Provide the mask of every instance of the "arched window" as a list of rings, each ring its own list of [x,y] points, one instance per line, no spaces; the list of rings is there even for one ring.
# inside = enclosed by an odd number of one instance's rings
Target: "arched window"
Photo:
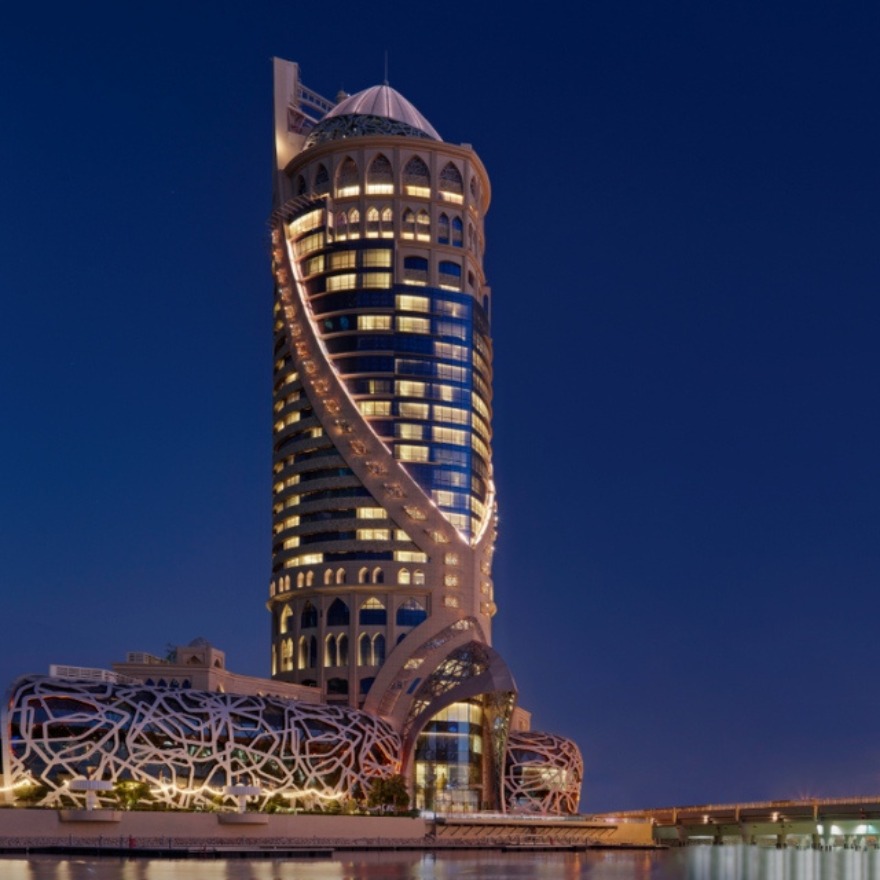
[[[291,586],[291,579],[289,575],[284,578],[285,584],[285,590],[290,590]]]
[[[393,169],[391,163],[385,156],[380,154],[373,160],[368,169],[367,174],[367,184],[366,189],[367,193],[384,194],[392,194],[394,190],[393,183]]]
[[[441,213],[438,220],[438,243],[448,245],[450,241],[450,224],[448,215]]]
[[[324,642],[324,667],[331,667],[337,665],[336,648],[336,639],[334,635],[326,635]]]
[[[371,641],[368,634],[362,633],[358,640],[358,664],[361,666],[368,666],[372,665],[372,658]]]
[[[360,237],[360,213],[357,208],[353,208],[349,211],[348,218],[348,225],[349,223],[348,235],[350,239],[355,239]]]
[[[427,613],[423,605],[416,599],[410,598],[400,605],[397,611],[396,618],[396,625],[401,626],[414,627],[423,622],[427,617]]]
[[[281,613],[279,629],[281,633],[288,633],[289,619],[294,615],[289,605],[285,605]]]
[[[380,232],[380,217],[378,209],[372,206],[367,209],[366,216],[366,226],[365,233],[367,238],[374,238],[379,236]]]
[[[425,581],[425,576],[424,571],[420,570],[416,570],[414,573],[413,583],[416,585],[424,585]]]
[[[304,573],[301,572],[297,574],[296,585],[297,583],[297,588],[302,588],[305,582],[305,578]]]
[[[430,197],[430,177],[427,165],[421,158],[416,156],[411,158],[405,167],[403,177],[405,191],[408,195],[425,198]]]
[[[421,241],[430,241],[430,218],[428,212],[424,210],[420,210],[417,216],[416,223],[416,238]]]
[[[313,586],[314,580],[314,571],[307,571],[305,578],[305,584],[307,588]]]
[[[359,570],[358,577],[358,583],[360,584],[369,583],[369,572],[368,568],[364,567]]]
[[[346,603],[337,597],[331,604],[327,612],[327,626],[348,626],[350,617],[349,609]]]
[[[329,193],[330,179],[329,174],[327,169],[322,163],[318,168],[316,174],[314,187],[315,193],[319,195]]]
[[[299,641],[298,650],[298,669],[302,670],[303,669],[308,668],[308,642],[305,636],[302,636]]]
[[[385,660],[385,644],[386,644],[384,635],[380,633],[374,636],[372,645],[373,651],[373,665],[382,665]]]
[[[332,585],[333,581],[333,572],[330,568],[324,571],[324,577],[323,579],[324,585]]]
[[[393,237],[393,213],[391,207],[386,207],[382,209],[381,216],[381,226],[380,231],[381,237]]]
[[[343,633],[337,637],[337,664],[340,666],[346,666],[349,662],[348,639],[347,634]]]
[[[306,194],[306,183],[305,179],[302,175],[298,175],[295,181],[294,188],[294,193],[298,196]]]
[[[348,220],[345,212],[338,212],[336,216],[335,233],[335,237],[337,241],[347,240],[348,236]]]
[[[338,585],[345,584],[346,580],[346,573],[343,568],[339,568],[336,572],[336,584]]]
[[[405,568],[399,569],[398,578],[398,583],[402,585],[407,585],[411,583],[411,575],[409,570]]]
[[[343,162],[339,169],[337,174],[336,193],[336,197],[343,197],[356,196],[360,194],[360,188],[359,173],[357,165],[351,157],[347,157]]]
[[[456,247],[462,247],[463,243],[463,225],[462,220],[458,217],[454,217],[452,220],[452,245]]]
[[[408,208],[404,210],[402,217],[402,229],[401,233],[402,237],[411,239],[415,238],[416,224],[416,214],[410,209]]]
[[[384,572],[380,567],[376,567],[373,572],[373,583],[378,584],[384,583]]]
[[[318,646],[318,641],[316,636],[312,635],[309,639],[308,664],[308,668],[314,668],[317,666]]]
[[[314,628],[317,627],[318,616],[316,607],[308,600],[302,610],[300,625],[302,629]]]
[[[374,597],[370,597],[361,605],[359,615],[359,623],[361,626],[374,625],[386,625],[387,621],[387,613],[385,605],[378,599]]]
[[[476,233],[473,224],[469,223],[468,226],[468,248],[472,251],[476,251]]]
[[[452,201],[461,204],[463,201],[463,182],[461,174],[453,163],[449,162],[441,172],[439,182],[439,190],[442,198],[448,201]]]

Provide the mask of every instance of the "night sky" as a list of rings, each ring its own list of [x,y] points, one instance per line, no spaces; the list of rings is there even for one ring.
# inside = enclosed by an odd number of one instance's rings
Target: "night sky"
[[[233,670],[268,675],[271,463],[271,283],[266,220],[271,208],[272,55],[299,61],[305,84],[328,97],[382,82],[387,48],[390,83],[418,107],[447,141],[473,143],[492,179],[486,272],[494,293],[495,457],[500,506],[495,643],[511,665],[535,727],[575,737],[585,756],[584,810],[880,792],[880,705],[875,682],[880,620],[880,419],[877,405],[880,314],[880,4],[865,2],[549,2],[512,13],[509,4],[96,2],[4,10],[0,31],[1,195],[0,578],[3,599],[0,680],[46,671],[50,662],[106,667],[132,650],[159,653],[201,635],[225,650]]]

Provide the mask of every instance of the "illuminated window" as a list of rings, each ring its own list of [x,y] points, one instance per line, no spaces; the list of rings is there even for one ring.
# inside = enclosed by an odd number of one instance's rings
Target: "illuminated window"
[[[417,563],[427,563],[427,556],[424,552],[418,551],[398,550],[400,551],[394,551],[394,560],[398,562]]]
[[[330,255],[330,269],[335,270],[355,268],[356,264],[357,251],[349,250],[334,253]]]
[[[350,239],[356,239],[360,237],[360,213],[357,208],[353,208],[349,211],[348,218],[348,222],[349,226],[348,233]]]
[[[280,622],[279,627],[281,633],[288,633],[289,619],[294,615],[289,605],[285,605],[280,616]]]
[[[394,190],[393,183],[393,169],[391,163],[385,156],[380,154],[373,161],[368,168],[366,182],[366,192],[369,194],[392,194]]]
[[[323,232],[318,232],[307,236],[295,243],[294,248],[297,257],[301,257],[318,249],[324,246],[325,240]]]
[[[428,419],[429,409],[428,404],[409,402],[400,402],[398,408],[400,416],[404,418],[415,419]]]
[[[429,459],[429,451],[427,446],[423,446],[407,444],[397,444],[395,447],[395,456],[399,461],[422,462],[427,462]]]
[[[435,421],[450,422],[458,424],[466,424],[468,420],[468,413],[466,410],[447,406],[435,405],[433,408],[433,414]]]
[[[390,249],[386,248],[379,249],[369,249],[361,252],[362,266],[366,267],[387,268],[392,266],[392,253]]]
[[[300,538],[296,536],[286,539],[283,543],[283,549],[285,550],[294,549],[300,545]]]
[[[358,315],[358,330],[391,330],[391,315]]]
[[[409,397],[426,397],[426,383],[418,381],[408,380],[397,380],[395,383],[395,391],[398,396]]]
[[[335,237],[337,241],[342,241],[348,239],[348,223],[347,214],[343,211],[336,214],[335,231]]]
[[[428,168],[424,161],[416,156],[409,160],[404,169],[403,175],[404,189],[408,195],[424,198],[430,197],[430,177]]]
[[[323,221],[323,208],[317,208],[297,218],[291,222],[288,228],[291,237],[297,237],[322,225]]]
[[[452,608],[458,608],[460,604],[460,601],[458,597],[450,596],[445,596],[443,602],[444,602],[444,606]]]
[[[404,530],[402,529],[394,529],[394,540],[400,542],[410,542],[411,538],[409,534]]]
[[[414,239],[416,231],[416,215],[412,210],[408,208],[404,210],[402,218],[402,224],[401,237],[407,239]]]
[[[463,202],[463,182],[461,174],[453,163],[450,162],[441,170],[438,187],[441,198],[454,202],[459,204]]]
[[[372,288],[387,289],[391,287],[392,281],[391,273],[387,272],[364,272],[362,275],[362,287],[367,288]]]
[[[413,580],[414,585],[425,585],[425,575],[424,571],[420,570],[416,570],[414,573]]]
[[[466,431],[452,428],[435,426],[432,430],[432,438],[435,442],[463,446],[467,445],[468,441],[468,435]]]
[[[444,559],[444,564],[452,566],[457,566],[459,563],[459,558],[457,553],[451,552],[445,554]]]
[[[397,423],[395,426],[395,436],[407,440],[424,440],[424,427],[418,424],[402,423]]]
[[[457,575],[453,574],[448,574],[444,576],[444,586],[451,588],[459,587],[459,579]]]
[[[420,210],[416,219],[416,239],[422,241],[430,241],[430,218],[426,210]]]
[[[356,164],[351,157],[347,157],[341,165],[337,174],[336,197],[347,197],[356,196],[360,194],[359,172]]]
[[[373,207],[367,208],[366,217],[366,224],[365,233],[367,238],[375,238],[379,236],[380,227],[379,214],[378,208]]]
[[[368,666],[372,665],[371,641],[368,634],[362,633],[358,640],[358,666]]]
[[[326,277],[326,287],[327,291],[335,291],[352,289],[356,287],[357,277],[356,273],[347,273],[339,275]]]
[[[310,259],[305,263],[304,271],[306,276],[314,275],[323,272],[325,268],[325,259],[323,255],[318,256]]]
[[[391,402],[379,400],[360,400],[357,405],[362,415],[367,416],[391,416]]]
[[[390,207],[382,208],[380,226],[380,237],[387,238],[393,237],[393,214]]]
[[[405,311],[428,312],[430,307],[430,302],[429,297],[412,295],[396,295],[396,306],[398,310]]]
[[[362,519],[386,519],[387,514],[384,508],[378,507],[357,507],[357,518]]]
[[[426,334],[430,334],[430,321],[426,318],[420,318],[408,316],[398,316],[396,319],[396,329],[400,332]]]
[[[405,568],[401,568],[398,573],[398,583],[402,585],[406,585],[410,584],[411,580],[411,575],[409,570]]]

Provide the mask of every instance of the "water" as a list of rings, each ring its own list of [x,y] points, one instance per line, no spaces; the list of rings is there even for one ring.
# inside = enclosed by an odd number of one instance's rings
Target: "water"
[[[361,852],[345,853],[334,859],[286,860],[166,860],[102,858],[87,859],[41,856],[28,858],[0,857],[0,880],[558,880],[750,880],[880,880],[880,852],[783,850],[744,846],[706,847],[661,851],[596,851],[585,853],[523,853],[471,852],[443,853]]]

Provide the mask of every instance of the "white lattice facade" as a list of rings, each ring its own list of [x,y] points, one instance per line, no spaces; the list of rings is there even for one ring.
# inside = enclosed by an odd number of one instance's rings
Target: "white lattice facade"
[[[534,731],[512,731],[508,738],[505,777],[505,798],[507,809],[512,812],[536,812],[550,814],[572,814],[578,811],[583,775],[583,763],[580,751],[574,742],[561,736]]]
[[[371,781],[400,772],[400,736],[381,720],[357,710],[268,697],[249,696],[153,686],[79,682],[45,677],[26,677],[13,684],[3,718],[7,786],[14,788],[27,779],[48,789],[40,801],[43,806],[67,806],[85,801],[85,795],[70,788],[73,780],[90,779],[112,781],[131,779],[149,784],[153,800],[171,807],[208,809],[235,802],[226,787],[240,783],[260,788],[259,805],[280,794],[292,807],[317,808],[368,790]]]

